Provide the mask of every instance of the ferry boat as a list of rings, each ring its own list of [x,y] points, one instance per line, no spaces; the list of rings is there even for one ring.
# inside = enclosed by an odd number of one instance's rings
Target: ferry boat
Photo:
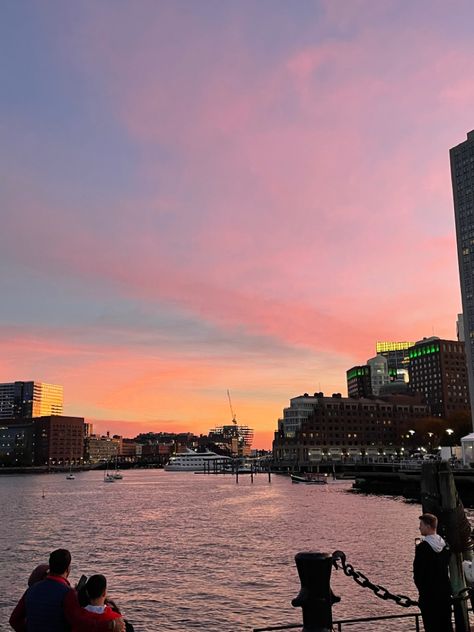
[[[187,448],[186,452],[180,453],[170,457],[169,461],[164,467],[164,471],[180,471],[197,472],[210,470],[212,472],[215,466],[221,466],[233,460],[229,457],[223,456],[210,451],[200,452],[195,452]]]

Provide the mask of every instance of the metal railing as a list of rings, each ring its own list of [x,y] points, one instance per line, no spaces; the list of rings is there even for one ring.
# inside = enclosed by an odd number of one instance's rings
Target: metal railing
[[[342,632],[342,626],[347,624],[348,625],[360,623],[369,623],[397,619],[414,619],[415,631],[420,632],[420,622],[421,612],[415,613],[406,613],[398,615],[385,615],[370,617],[344,619],[333,621],[333,630],[337,630],[337,632]],[[263,628],[254,628],[252,632],[275,632],[281,630],[287,630],[291,629],[302,628],[302,623],[297,624],[293,624],[267,627]]]

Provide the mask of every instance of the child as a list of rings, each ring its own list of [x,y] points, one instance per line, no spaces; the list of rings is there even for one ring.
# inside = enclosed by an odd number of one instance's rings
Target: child
[[[89,612],[95,615],[96,618],[105,621],[111,621],[120,617],[120,613],[114,611],[110,606],[105,603],[106,599],[106,589],[107,585],[105,576],[98,574],[96,575],[92,575],[87,581],[79,596],[80,603],[88,603],[84,607]]]

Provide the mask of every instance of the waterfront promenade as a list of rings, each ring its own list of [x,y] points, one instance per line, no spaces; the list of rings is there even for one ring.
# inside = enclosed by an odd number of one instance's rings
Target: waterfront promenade
[[[77,580],[81,573],[104,572],[110,580],[110,592],[138,628],[146,632],[165,631],[179,630],[238,631],[274,624],[300,621],[300,613],[289,604],[300,588],[293,555],[301,550],[346,551],[348,560],[374,580],[395,591],[417,597],[410,575],[420,506],[389,498],[350,494],[351,482],[316,487],[293,485],[288,477],[274,476],[270,485],[266,476],[260,473],[252,486],[248,477],[242,477],[238,486],[230,476],[198,476],[186,473],[168,473],[161,470],[126,471],[124,480],[104,486],[101,472],[83,472],[73,481],[66,481],[63,474],[1,477],[0,500],[4,512],[0,527],[0,546],[4,552],[0,574],[0,630],[5,630],[8,612],[22,592],[32,566],[43,561],[50,550],[60,545],[71,549],[74,561],[72,580]],[[407,612],[394,604],[380,601],[341,573],[333,573],[333,587],[343,600],[334,609],[335,619],[360,616],[362,605],[365,615]]]

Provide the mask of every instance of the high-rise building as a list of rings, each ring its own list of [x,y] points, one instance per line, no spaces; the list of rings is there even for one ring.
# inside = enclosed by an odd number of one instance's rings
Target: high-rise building
[[[412,391],[422,394],[426,402],[430,406],[432,415],[447,418],[456,412],[469,410],[469,394],[466,359],[463,342],[450,340],[442,340],[436,337],[429,337],[418,342],[410,350],[410,387]]]
[[[387,358],[379,354],[367,360],[367,364],[370,368],[371,389],[374,396],[378,396],[382,387],[390,382]]]
[[[456,322],[456,328],[457,340],[460,341],[465,342],[463,313],[459,314]]]
[[[450,151],[451,175],[452,182],[459,270],[462,302],[466,358],[468,370],[471,411],[474,411],[474,131],[470,131],[467,135],[467,140],[454,147]]]
[[[31,381],[17,381],[12,383],[0,383],[0,419],[30,418],[54,415],[62,415],[63,411],[63,386]]]
[[[377,341],[376,346],[376,353],[384,356],[387,360],[389,373],[391,381],[407,382],[409,378],[408,365],[409,367],[409,358],[408,349],[414,345],[414,342],[404,341]]]

